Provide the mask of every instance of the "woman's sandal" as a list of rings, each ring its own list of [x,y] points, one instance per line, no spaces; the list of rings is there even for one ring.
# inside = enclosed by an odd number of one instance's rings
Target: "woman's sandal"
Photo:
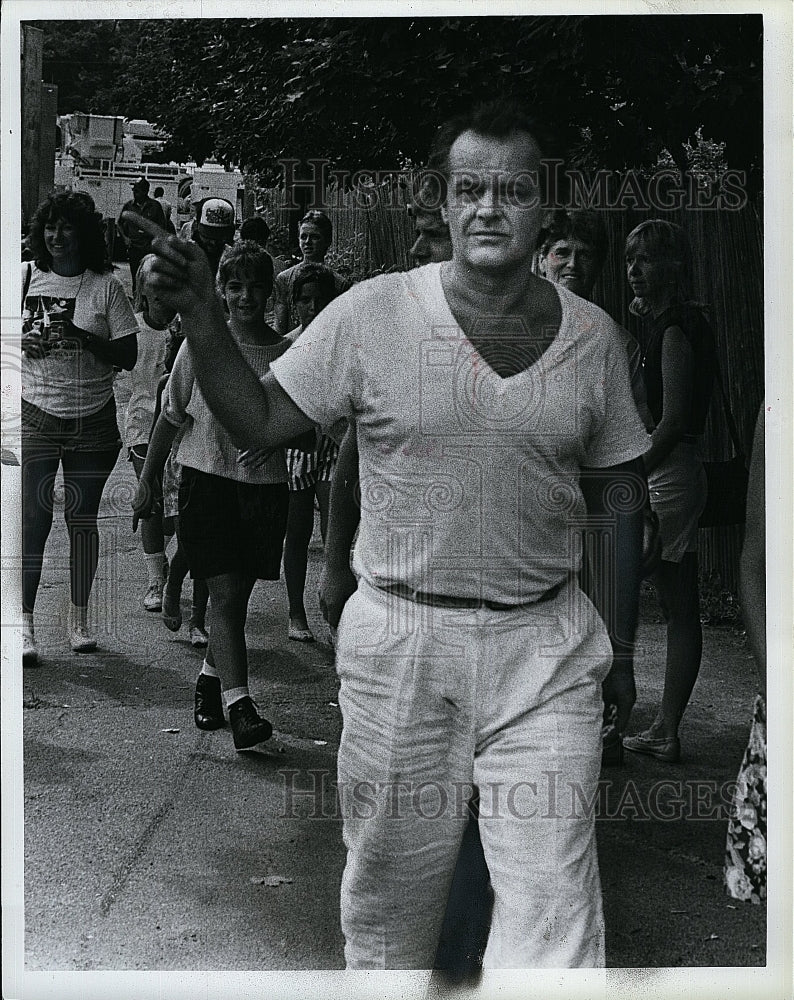
[[[315,637],[311,631],[301,623],[296,623],[293,619],[289,619],[288,639],[295,641],[307,643],[314,642]]]

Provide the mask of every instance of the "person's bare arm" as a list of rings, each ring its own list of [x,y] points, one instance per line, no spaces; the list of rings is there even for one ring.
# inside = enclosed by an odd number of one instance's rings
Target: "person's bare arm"
[[[180,313],[183,331],[189,343],[195,374],[208,405],[240,449],[263,450],[275,448],[314,425],[289,397],[270,373],[261,381],[245,361],[227,327],[206,257],[199,247],[166,234],[149,220],[141,219],[139,224],[154,237],[151,248],[157,259],[153,265],[150,279],[165,303]]]
[[[67,319],[66,323],[65,338],[78,341],[83,349],[88,351],[107,364],[127,370],[134,368],[137,358],[137,334],[132,334],[112,340],[107,340],[80,328]]]
[[[759,671],[762,691],[766,695],[766,600],[765,499],[764,410],[762,406],[756,423],[749,474],[745,536],[740,565],[740,590],[743,616],[751,646]]]
[[[643,536],[643,510],[647,493],[647,486],[642,465],[642,458],[638,458],[609,468],[583,470],[581,485],[589,515],[595,525],[601,524],[608,538],[595,547],[593,601],[606,626],[613,649],[613,665],[603,684],[603,696],[606,711],[612,704],[617,706],[616,724],[619,732],[624,732],[636,697],[633,662],[634,642],[638,616]]]
[[[654,470],[680,440],[687,428],[694,382],[694,352],[680,327],[674,326],[666,329],[663,335],[661,365],[662,369],[663,411],[661,420],[651,435],[652,443],[644,458],[646,473]]]
[[[338,624],[346,602],[356,589],[357,583],[350,566],[350,552],[360,519],[360,509],[357,499],[359,479],[359,466],[356,427],[351,424],[342,442],[333,476],[330,495],[328,524],[325,543],[325,559],[319,586],[319,601],[322,612],[329,625],[335,628]]]
[[[151,517],[157,479],[162,476],[162,472],[179,428],[167,420],[161,411],[156,422],[147,449],[146,457],[132,505],[133,509],[133,517],[132,528],[135,533],[140,519],[146,520]]]

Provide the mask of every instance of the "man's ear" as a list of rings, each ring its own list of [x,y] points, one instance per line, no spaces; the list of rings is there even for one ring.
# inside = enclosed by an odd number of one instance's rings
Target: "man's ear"
[[[441,206],[441,215],[443,222],[447,225],[449,225],[449,219],[448,212],[446,204]]]

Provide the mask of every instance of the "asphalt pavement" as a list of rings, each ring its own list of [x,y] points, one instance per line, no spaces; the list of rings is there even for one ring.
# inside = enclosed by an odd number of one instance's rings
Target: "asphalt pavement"
[[[340,970],[344,966],[337,900],[345,855],[332,797],[321,793],[333,776],[341,726],[333,653],[314,598],[322,553],[316,535],[311,547],[307,607],[317,643],[289,642],[284,582],[256,584],[247,625],[252,695],[275,726],[274,738],[255,752],[237,754],[228,729],[206,734],[192,725],[192,698],[202,654],[188,643],[186,628],[174,635],[140,604],[147,578],[139,540],[130,529],[134,473],[122,454],[105,492],[100,514],[102,554],[91,605],[100,647],[94,655],[69,652],[62,621],[67,589],[67,540],[62,518],[57,511],[35,614],[42,664],[13,677],[21,698],[24,762],[24,939],[18,939],[17,972],[131,970]],[[604,769],[597,828],[607,930],[607,963],[610,968],[677,968],[742,967],[739,984],[766,964],[766,909],[727,898],[722,883],[726,790],[736,774],[748,733],[756,680],[745,638],[734,629],[706,629],[702,673],[682,727],[683,760],[676,766],[629,754],[623,767]],[[632,729],[649,723],[663,683],[664,628],[651,591],[645,589],[637,648],[638,699]],[[183,614],[188,617],[189,580],[184,587]],[[124,376],[117,380],[117,396],[124,405]],[[306,997],[327,995],[307,986]],[[215,996],[201,987],[192,996]]]

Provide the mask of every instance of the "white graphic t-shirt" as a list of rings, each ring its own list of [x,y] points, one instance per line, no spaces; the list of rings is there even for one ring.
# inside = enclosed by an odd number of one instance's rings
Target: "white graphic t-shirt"
[[[39,270],[33,263],[23,309],[22,336],[35,333],[45,337],[52,346],[48,356],[38,359],[22,356],[22,398],[52,415],[69,418],[89,415],[101,409],[112,396],[113,368],[68,336],[68,319],[76,326],[108,341],[138,333],[138,325],[121,283],[110,273],[97,274],[88,270],[79,275],[68,277]],[[23,284],[26,277],[28,264],[23,266]]]

